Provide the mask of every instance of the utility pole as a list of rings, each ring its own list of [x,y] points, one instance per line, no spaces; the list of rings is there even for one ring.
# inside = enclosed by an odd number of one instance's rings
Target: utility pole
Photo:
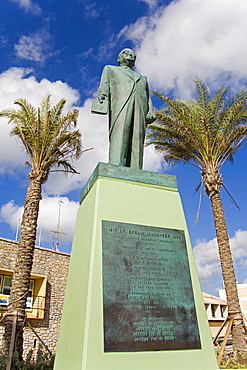
[[[68,234],[66,233],[60,232],[60,227],[61,211],[61,205],[64,204],[62,200],[59,200],[58,203],[59,207],[58,216],[57,231],[51,230],[51,232],[55,233],[56,242],[55,245],[55,250],[58,251],[59,251],[59,242],[60,236],[61,234],[66,235]]]

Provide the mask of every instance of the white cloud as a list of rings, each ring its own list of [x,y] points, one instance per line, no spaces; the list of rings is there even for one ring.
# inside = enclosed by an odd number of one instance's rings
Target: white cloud
[[[153,8],[158,4],[159,0],[140,0],[138,1],[146,3],[150,8]]]
[[[52,82],[45,78],[38,82],[32,74],[32,69],[14,67],[5,71],[0,74],[0,109],[8,107],[14,107],[14,100],[21,98],[27,99],[32,105],[38,106],[43,97],[47,94],[51,94],[51,98],[52,104],[54,104],[63,97],[67,100],[67,103],[65,109],[71,109],[74,104],[79,100],[79,92],[68,85],[68,84],[58,80],[54,82]]]
[[[59,222],[59,232],[60,230],[59,239],[61,240],[65,240],[70,244],[72,241],[75,223],[77,211],[79,205],[76,201],[71,201],[66,197],[44,197],[40,203],[39,217],[38,222],[37,239],[39,239],[39,235],[41,235],[41,242],[50,242],[50,246],[56,239],[54,231],[57,231],[58,223]],[[20,230],[20,223],[22,218],[23,206],[19,206],[14,203],[14,199],[5,204],[0,208],[0,218],[1,222],[6,222],[17,234],[19,236],[18,230]],[[60,200],[62,202],[60,207],[59,204]],[[60,211],[60,217],[58,216]]]
[[[18,224],[19,226],[22,216],[24,207],[20,207],[15,204],[14,201],[15,200],[12,200],[2,206],[0,210],[0,220],[1,222],[5,222],[10,225],[10,227],[14,230],[18,229]]]
[[[246,79],[247,71],[247,49],[243,48],[247,31],[247,2],[240,0],[180,0],[172,2],[168,7],[160,7],[156,13],[151,16],[138,19],[136,23],[124,28],[120,33],[134,42],[137,55],[136,67],[141,73],[147,76],[152,87],[160,91],[167,91],[174,88],[176,93],[184,97],[190,97],[193,86],[192,81],[195,76],[211,83],[215,82],[218,87],[227,82],[232,88],[241,85],[241,78]]]
[[[30,0],[9,0],[16,3],[18,3],[26,12],[30,12],[29,11],[34,14],[38,14],[37,15],[41,14],[41,9],[38,4],[34,3]]]
[[[94,3],[91,3],[87,5],[85,5],[84,12],[84,16],[86,19],[93,18],[98,18],[100,16],[100,12],[98,8],[97,9],[97,5],[94,1]]]
[[[220,272],[220,266],[218,253],[217,246],[216,238],[213,239],[209,241],[203,240],[198,241],[196,245],[193,249],[194,254],[196,262],[199,278],[202,280],[206,279],[206,280],[211,277],[215,274],[219,274]]]
[[[46,240],[46,241],[51,239],[51,230],[56,232],[57,228],[58,221],[59,219],[60,224],[59,231],[64,234],[61,234],[61,239],[63,239],[63,235],[66,235],[66,240],[72,241],[75,223],[77,211],[79,206],[78,202],[71,201],[66,197],[44,197],[40,203],[40,208],[38,226],[42,233],[42,240]],[[60,221],[59,218],[59,201],[62,201],[60,211]],[[55,235],[53,234],[53,240]],[[49,217],[46,216],[49,215]]]
[[[32,104],[37,107],[39,106],[42,99],[45,95],[50,94],[52,95],[52,104],[55,104],[59,99],[64,98],[67,100],[66,109],[71,109],[73,105],[77,102],[79,96],[78,92],[67,84],[60,81],[52,82],[46,79],[42,79],[39,83],[34,76],[27,76],[31,71],[30,69],[16,68],[12,68],[0,74],[0,110],[7,108],[14,107],[14,100],[21,98],[27,99]],[[0,122],[1,127],[0,144],[0,160],[1,164],[0,168],[0,172],[15,170],[17,170],[24,167],[26,159],[24,151],[20,149],[20,146],[13,137],[9,137],[9,132],[12,126],[6,124],[7,119],[1,117]]]
[[[165,163],[163,160],[163,155],[160,153],[155,152],[155,151],[153,146],[149,146],[144,149],[143,168],[145,170],[147,170],[155,172],[160,172],[165,171]]]
[[[50,44],[50,35],[48,31],[46,30],[42,30],[28,36],[24,35],[20,37],[18,44],[15,45],[15,49],[18,56],[25,59],[31,60],[37,62],[42,62],[50,56],[52,55],[49,51],[51,47]]]
[[[208,241],[202,240],[197,241],[196,245],[193,249],[194,254],[200,280],[207,280],[221,273],[218,250],[216,238],[213,239]],[[241,268],[246,267],[247,263],[247,230],[239,230],[235,232],[234,236],[230,238],[230,243],[235,267]]]
[[[238,230],[237,232],[236,230],[234,237],[230,239],[230,242],[233,254],[233,257],[237,264],[239,268],[240,269],[245,270],[247,266],[247,231],[243,230]]]

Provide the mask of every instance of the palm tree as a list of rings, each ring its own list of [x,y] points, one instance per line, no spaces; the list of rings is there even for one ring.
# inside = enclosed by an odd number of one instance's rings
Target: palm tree
[[[78,110],[69,111],[65,114],[62,113],[66,101],[62,99],[52,108],[49,95],[42,100],[40,109],[36,109],[24,99],[20,99],[15,102],[19,109],[7,109],[0,112],[0,117],[9,117],[9,123],[15,124],[9,135],[17,137],[23,145],[29,157],[28,165],[30,166],[29,183],[26,194],[25,204],[23,213],[17,259],[13,275],[9,306],[5,322],[5,336],[6,350],[8,351],[10,342],[13,312],[17,312],[18,317],[15,342],[15,350],[19,353],[19,357],[22,358],[23,336],[23,328],[25,321],[25,309],[30,280],[36,236],[38,216],[42,190],[42,186],[46,181],[51,172],[60,171],[67,173],[77,173],[71,162],[73,158],[78,159],[82,153],[81,134],[75,127],[78,116]]]
[[[243,90],[234,96],[230,98],[228,91],[225,87],[220,88],[215,94],[211,95],[209,89],[200,79],[195,78],[197,97],[195,101],[187,100],[173,100],[161,94],[153,92],[166,102],[165,108],[156,112],[157,122],[149,126],[148,145],[154,145],[155,150],[164,154],[164,158],[169,164],[182,161],[191,164],[199,170],[212,207],[218,247],[229,312],[234,314],[233,339],[233,350],[238,351],[246,351],[246,345],[243,328],[243,324],[238,296],[236,281],[228,235],[221,198],[220,191],[223,185],[220,170],[226,160],[232,160],[234,154],[246,137],[247,133],[246,121],[247,117],[247,90]]]

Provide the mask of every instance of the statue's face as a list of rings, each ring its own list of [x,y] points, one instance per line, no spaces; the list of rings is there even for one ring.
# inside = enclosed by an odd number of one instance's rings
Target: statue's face
[[[120,53],[119,58],[119,65],[122,66],[127,66],[131,68],[133,67],[135,63],[136,55],[133,51],[134,50],[129,49],[125,49]]]

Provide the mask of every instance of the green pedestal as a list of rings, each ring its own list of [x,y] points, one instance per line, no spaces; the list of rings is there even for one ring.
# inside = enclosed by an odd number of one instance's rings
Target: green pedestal
[[[151,370],[214,370],[218,369],[190,242],[181,202],[177,188],[175,177],[162,174],[99,163],[82,192],[80,208],[78,212],[69,271],[55,365],[55,370]]]

